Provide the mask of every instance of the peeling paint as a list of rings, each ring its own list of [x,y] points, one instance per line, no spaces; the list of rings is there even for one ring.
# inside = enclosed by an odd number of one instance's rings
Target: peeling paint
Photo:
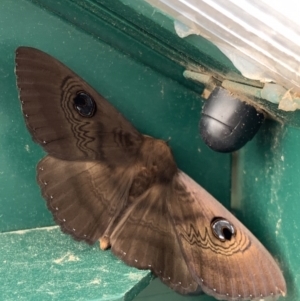
[[[138,281],[142,278],[140,274],[138,273],[128,272],[130,273],[128,273],[124,276],[129,277],[127,278],[134,281]]]
[[[294,110],[300,109],[300,99],[295,97],[291,94],[291,90],[288,90],[283,96],[279,103],[279,104],[278,108],[285,111],[296,111]]]
[[[95,278],[95,279],[88,283],[90,284],[97,285],[101,284],[102,280],[98,278]]]
[[[51,231],[55,229],[59,228],[59,226],[51,226],[47,227],[39,228],[28,229],[13,231],[7,233],[12,234],[16,234],[21,235],[29,233],[33,231]],[[3,235],[5,235],[5,233],[0,234]]]
[[[68,253],[63,256],[62,257],[52,261],[55,262],[53,263],[59,264],[63,263],[68,262],[80,261],[79,257],[76,256],[68,252]]]

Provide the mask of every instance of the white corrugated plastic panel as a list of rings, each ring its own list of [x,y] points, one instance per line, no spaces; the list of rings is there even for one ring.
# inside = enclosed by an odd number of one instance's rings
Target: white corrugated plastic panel
[[[293,0],[278,1],[262,0],[146,0],[150,3],[172,16],[175,20],[174,24],[177,34],[183,38],[190,34],[197,34],[206,38],[218,46],[222,52],[226,54],[245,77],[266,82],[275,82],[294,92],[300,92],[300,28],[298,15],[300,4]]]

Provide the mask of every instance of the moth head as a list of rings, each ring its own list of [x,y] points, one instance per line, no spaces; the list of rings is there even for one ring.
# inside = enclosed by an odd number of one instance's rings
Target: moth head
[[[234,226],[229,221],[224,218],[220,217],[215,217],[211,222],[211,229],[213,233],[216,238],[223,242],[228,241],[229,241],[233,238],[232,237],[236,235],[236,230]]]
[[[76,93],[76,95],[73,100],[75,109],[82,117],[86,117],[90,118],[91,117],[95,114],[96,108],[96,104],[94,100],[87,92],[83,91],[80,91]]]

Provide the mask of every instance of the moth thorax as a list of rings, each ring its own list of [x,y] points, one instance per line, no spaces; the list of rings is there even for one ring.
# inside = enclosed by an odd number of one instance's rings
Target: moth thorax
[[[177,167],[172,154],[171,150],[165,141],[151,138],[147,136],[143,144],[141,153],[142,157],[142,161],[146,166],[149,169],[155,174],[155,177],[162,181],[170,181],[173,177],[177,171]]]

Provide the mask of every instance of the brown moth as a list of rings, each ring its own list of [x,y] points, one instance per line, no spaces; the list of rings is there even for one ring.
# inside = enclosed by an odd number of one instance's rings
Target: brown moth
[[[127,264],[140,269],[149,269],[167,285],[181,294],[186,294],[204,291],[218,299],[227,300],[257,300],[268,297],[273,300],[286,293],[286,285],[282,273],[273,258],[257,239],[228,211],[206,191],[188,176],[177,168],[170,149],[164,141],[142,135],[110,104],[89,85],[60,62],[42,51],[26,47],[21,47],[16,50],[16,76],[26,125],[34,140],[49,154],[38,163],[37,178],[48,207],[63,231],[71,235],[77,240],[93,243],[99,240],[102,250],[110,247],[113,253]]]

